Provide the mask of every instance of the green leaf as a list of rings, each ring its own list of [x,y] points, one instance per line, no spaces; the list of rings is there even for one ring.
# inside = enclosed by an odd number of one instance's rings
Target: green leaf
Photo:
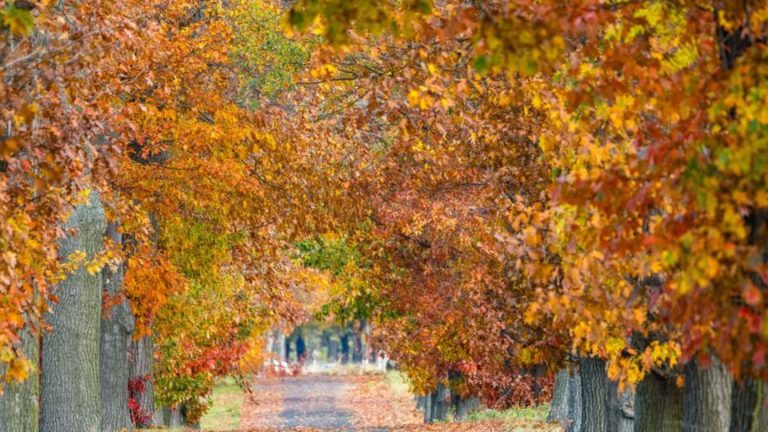
[[[3,26],[8,28],[14,35],[21,36],[27,36],[34,27],[34,18],[30,12],[26,10],[17,8],[12,5],[8,5],[4,10],[0,11],[0,16]]]
[[[488,72],[490,64],[488,57],[483,55],[474,59],[473,66],[476,71],[481,74],[484,74]]]

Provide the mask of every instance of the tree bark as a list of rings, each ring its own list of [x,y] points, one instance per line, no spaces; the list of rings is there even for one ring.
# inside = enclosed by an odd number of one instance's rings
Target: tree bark
[[[568,388],[569,374],[567,369],[562,369],[556,374],[553,392],[553,397],[549,413],[547,418],[547,422],[557,422],[562,424],[567,419],[568,409]]]
[[[565,432],[582,432],[582,419],[584,408],[582,398],[582,388],[580,371],[577,369],[570,372],[568,380],[567,401],[567,415],[563,425]]]
[[[608,411],[607,431],[611,432],[615,431],[620,432],[632,432],[634,428],[634,393],[628,389],[621,391],[617,383],[610,380],[607,381],[607,398],[606,403]]]
[[[103,313],[101,324],[100,364],[102,417],[101,428],[103,432],[117,431],[132,427],[128,405],[128,383],[129,377],[128,348],[134,324],[130,308],[125,298],[118,304]],[[124,273],[122,261],[115,269],[106,266],[103,271],[104,284],[103,289],[104,295],[110,298],[115,298],[121,295],[123,289]],[[121,244],[122,237],[115,222],[108,224],[107,231],[107,236],[117,244]]]
[[[152,371],[154,348],[153,338],[150,336],[145,336],[137,340],[131,340],[129,350],[130,379],[143,379],[145,391],[141,393],[136,401],[144,412],[149,413],[152,417],[154,422],[157,422],[154,403],[154,391],[153,386]]]
[[[683,421],[683,392],[672,379],[666,379],[651,371],[637,386],[634,407],[634,432],[676,432],[681,430]]]
[[[768,430],[768,410],[765,405],[766,387],[766,383],[749,377],[741,382],[734,381],[733,385],[731,403],[731,415],[730,432],[759,432]]]
[[[46,317],[53,330],[43,336],[42,351],[42,363],[41,432],[99,432],[101,423],[99,353],[102,277],[101,273],[91,274],[83,265],[57,285],[58,300]],[[67,229],[74,229],[60,244],[59,251],[64,260],[75,251],[85,252],[89,260],[102,249],[106,225],[104,210],[97,192],[91,192],[89,203],[77,206],[65,225]]]
[[[730,430],[732,386],[732,377],[724,365],[716,358],[712,356],[712,364],[707,368],[700,368],[697,361],[692,361],[685,365],[684,369],[685,381],[685,386],[683,398],[683,432],[725,432]]]
[[[608,415],[606,403],[608,395],[608,391],[607,387],[608,381],[605,369],[605,362],[599,358],[584,358],[580,364],[581,388],[581,394],[583,406],[582,413],[581,432],[608,432]]]
[[[19,347],[33,366],[29,376],[26,380],[20,383],[4,384],[4,392],[0,397],[0,432],[18,432],[37,431],[39,427],[39,338],[33,331],[28,328],[21,333],[21,342]],[[3,367],[0,367],[0,376],[4,375]]]

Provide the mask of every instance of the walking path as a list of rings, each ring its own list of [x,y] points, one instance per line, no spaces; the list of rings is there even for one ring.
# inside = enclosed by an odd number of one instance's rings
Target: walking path
[[[345,377],[310,375],[306,376],[262,379],[256,382],[253,387],[255,400],[246,402],[241,419],[241,429],[266,428],[294,428],[298,427],[321,428],[341,428],[349,426],[353,413],[342,407],[340,400],[354,385]]]
[[[519,432],[560,430],[550,425],[526,421],[516,424],[506,423],[498,420],[468,423],[444,423],[428,425],[423,425],[423,414],[416,409],[413,397],[409,395],[404,384],[396,382],[393,377],[382,374],[356,375],[327,375],[314,374],[291,377],[258,379],[253,385],[253,395],[247,398],[242,408],[240,431],[256,432],[277,431],[364,431],[368,432],[399,431],[481,432],[490,431],[512,431]]]

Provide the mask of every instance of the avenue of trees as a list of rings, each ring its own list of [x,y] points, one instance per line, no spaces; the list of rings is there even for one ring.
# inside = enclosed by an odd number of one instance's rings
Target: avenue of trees
[[[444,418],[450,401],[459,415],[479,402],[496,407],[552,401],[550,417],[570,431],[767,431],[768,305],[768,2],[757,0],[531,0],[447,1],[308,0],[0,1],[0,371],[0,431],[109,431],[160,424],[194,424],[205,411],[216,376],[252,373],[262,362],[266,334],[276,326],[290,327],[314,315],[348,323],[372,323],[373,338],[407,374],[424,407],[426,422]]]

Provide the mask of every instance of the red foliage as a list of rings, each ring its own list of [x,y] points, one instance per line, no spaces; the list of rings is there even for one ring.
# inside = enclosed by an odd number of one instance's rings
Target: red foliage
[[[152,416],[150,412],[142,408],[138,400],[139,396],[146,390],[146,382],[150,377],[146,375],[144,376],[131,378],[128,382],[128,389],[129,397],[128,404],[131,420],[134,426],[139,427],[146,427],[151,425]]]

